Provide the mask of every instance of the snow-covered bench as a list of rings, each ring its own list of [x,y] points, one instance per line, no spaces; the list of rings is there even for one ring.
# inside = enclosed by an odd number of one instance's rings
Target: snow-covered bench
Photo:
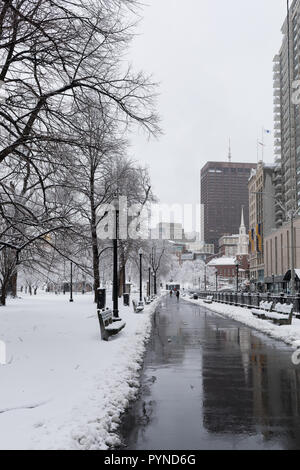
[[[110,338],[108,337],[117,335],[120,331],[124,329],[126,325],[126,323],[120,319],[113,319],[113,315],[112,310],[108,309],[104,309],[102,310],[98,310],[98,317],[100,326],[101,338],[102,340],[106,341]]]
[[[291,325],[292,321],[293,307],[294,309],[293,304],[285,304],[277,303],[274,308],[272,312],[268,313],[266,316],[267,319],[273,321],[273,323],[280,325],[278,326],[287,325]]]
[[[208,296],[204,299],[204,303],[208,304],[212,304],[213,302],[213,296]]]
[[[266,320],[267,318],[267,314],[272,311],[273,303],[274,302],[263,301],[261,303],[260,301],[259,309],[252,309],[252,314],[258,318]]]
[[[192,295],[191,293],[190,299],[196,300],[200,299],[199,298],[198,294],[194,293]]]
[[[144,310],[144,306],[140,305],[139,305],[133,300],[132,302],[134,310],[135,313],[139,313],[143,311]]]
[[[151,301],[151,297],[144,297],[144,301],[146,305],[147,305],[151,304],[152,300]]]

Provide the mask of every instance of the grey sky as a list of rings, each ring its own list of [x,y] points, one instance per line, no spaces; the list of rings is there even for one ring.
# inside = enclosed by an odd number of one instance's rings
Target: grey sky
[[[161,82],[158,108],[161,115],[164,134],[159,141],[148,141],[143,134],[133,136],[131,152],[133,156],[150,167],[154,190],[163,203],[199,203],[199,171],[206,161],[227,159],[228,140],[231,136],[233,160],[257,162],[257,138],[261,138],[262,126],[273,131],[273,59],[281,44],[281,28],[286,12],[286,0],[146,0],[147,4],[144,9],[144,19],[138,27],[138,36],[134,41],[129,55],[136,69],[141,68],[153,75],[156,81]],[[266,136],[265,160],[272,163],[273,137]]]

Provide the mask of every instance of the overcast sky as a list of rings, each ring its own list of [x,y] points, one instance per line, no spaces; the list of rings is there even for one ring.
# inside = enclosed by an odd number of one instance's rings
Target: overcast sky
[[[208,161],[221,161],[227,159],[229,137],[231,137],[233,161],[257,162],[257,139],[261,138],[262,126],[273,131],[273,58],[280,48],[282,36],[281,29],[286,13],[286,0],[146,0],[143,19],[138,28],[138,35],[133,42],[129,57],[136,69],[141,69],[153,74],[155,80],[160,83],[158,110],[161,116],[164,135],[157,141],[148,141],[142,133],[132,136],[131,155],[149,166],[155,192],[163,203],[199,203],[199,175],[201,167]],[[266,162],[273,162],[273,136],[266,137]]]

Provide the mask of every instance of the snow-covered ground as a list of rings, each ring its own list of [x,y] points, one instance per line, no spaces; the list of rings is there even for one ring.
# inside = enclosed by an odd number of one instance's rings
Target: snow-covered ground
[[[120,306],[120,315],[126,322],[126,328],[108,342],[101,341],[96,308],[91,295],[76,295],[73,304],[69,303],[67,295],[43,294],[31,297],[24,295],[20,299],[8,301],[7,307],[0,308],[0,339],[6,343],[7,351],[7,364],[0,366],[0,449],[104,449],[117,442],[116,432],[120,416],[137,393],[139,384],[139,372],[142,364],[146,342],[151,332],[151,315],[157,306],[158,300],[139,314],[134,314],[132,308]]]
[[[250,309],[222,304],[214,302],[213,304],[205,304],[203,300],[198,300],[190,299],[184,296],[183,300],[196,304],[237,321],[262,332],[267,335],[279,340],[281,340],[295,348],[295,349],[300,348],[300,320],[294,318],[292,326],[278,326],[269,321],[259,319],[253,316]]]

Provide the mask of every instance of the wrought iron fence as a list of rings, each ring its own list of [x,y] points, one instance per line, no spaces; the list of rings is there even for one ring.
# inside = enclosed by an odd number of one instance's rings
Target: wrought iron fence
[[[265,301],[277,303],[285,303],[289,304],[293,303],[294,307],[294,312],[300,312],[300,294],[293,296],[286,294],[279,294],[275,295],[271,293],[259,293],[255,294],[251,293],[223,293],[210,291],[202,292],[196,290],[192,292],[195,293],[202,299],[212,296],[214,301],[217,302],[251,309],[252,308],[259,307],[261,301]]]

